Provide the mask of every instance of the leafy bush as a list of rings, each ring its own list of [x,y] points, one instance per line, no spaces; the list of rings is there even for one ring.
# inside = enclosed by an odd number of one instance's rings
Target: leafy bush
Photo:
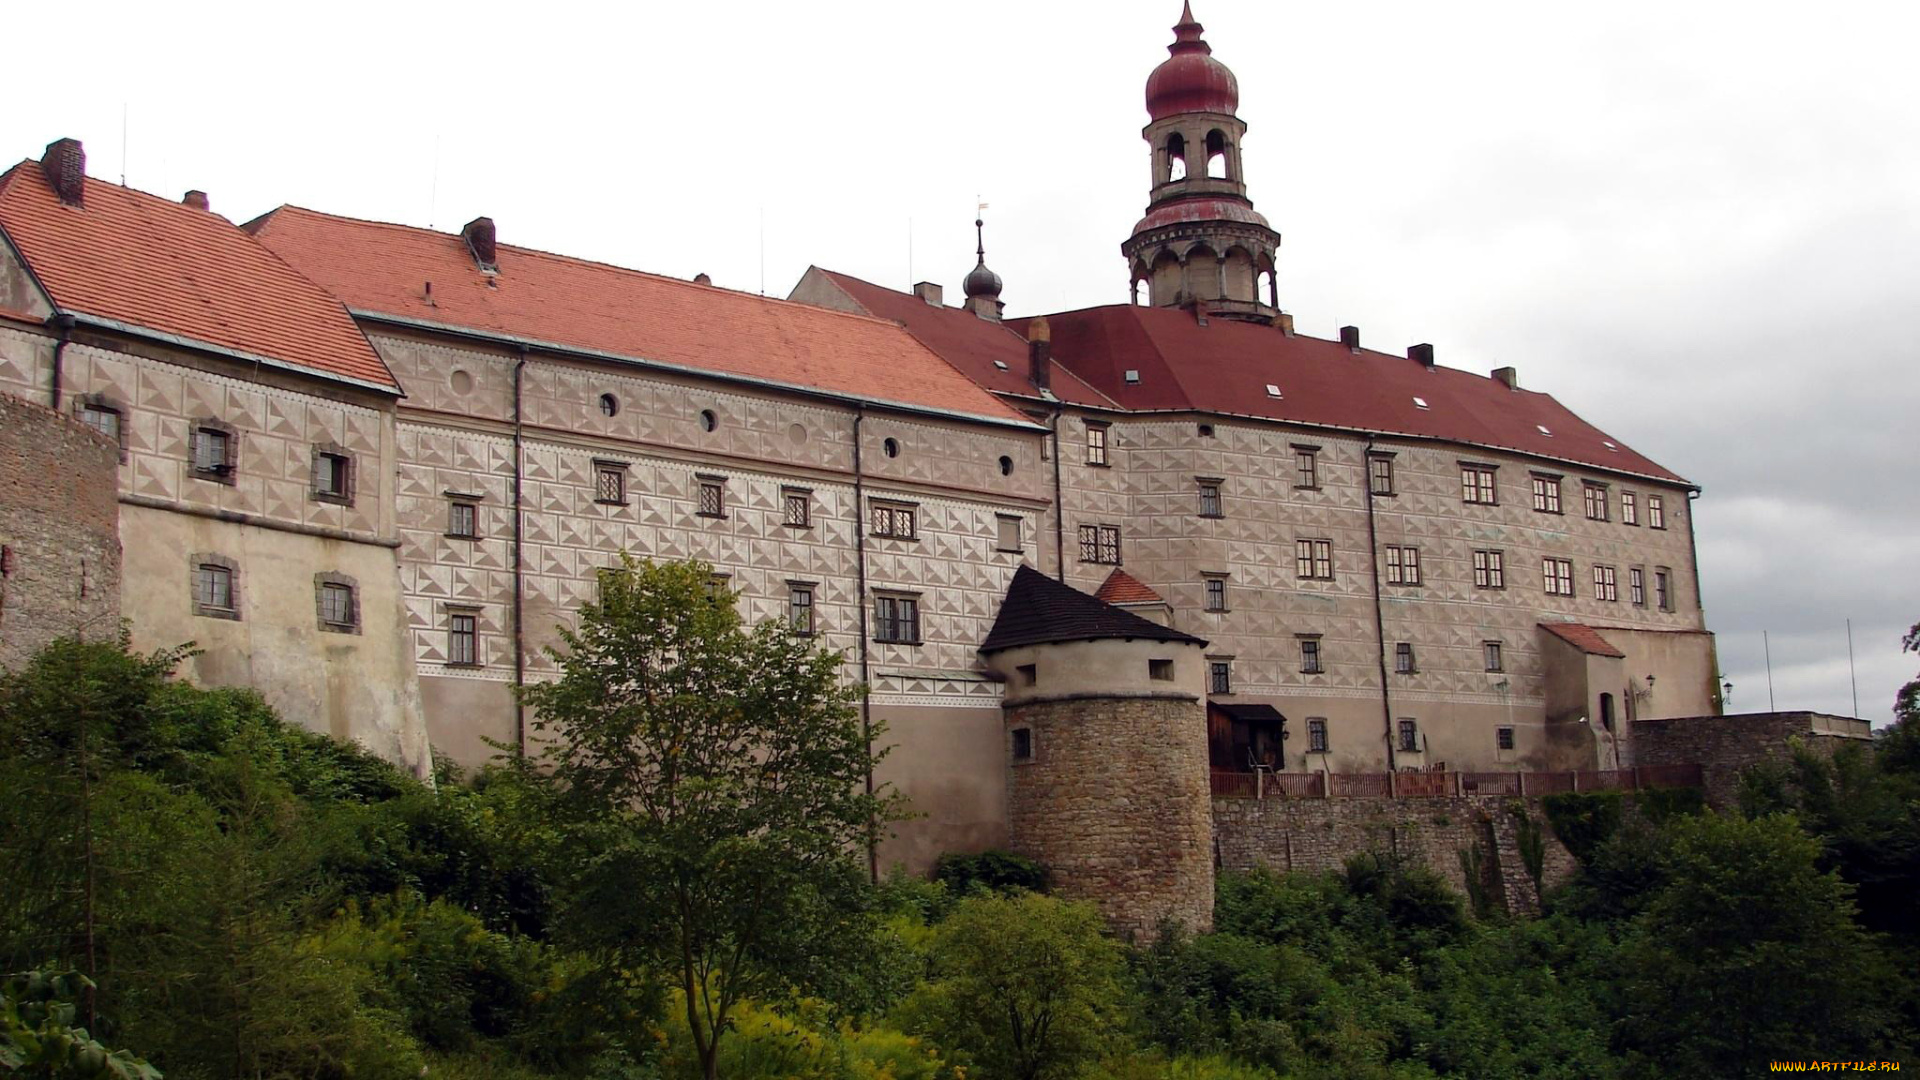
[[[1562,792],[1548,795],[1542,800],[1546,815],[1554,833],[1573,856],[1583,865],[1589,863],[1599,849],[1619,828],[1622,817],[1622,797],[1620,791],[1609,790],[1596,792]]]
[[[976,888],[1005,893],[1020,890],[1038,893],[1048,891],[1048,877],[1046,869],[1034,860],[1007,851],[992,850],[976,854],[945,853],[935,862],[934,879],[945,885],[954,897],[965,896]]]

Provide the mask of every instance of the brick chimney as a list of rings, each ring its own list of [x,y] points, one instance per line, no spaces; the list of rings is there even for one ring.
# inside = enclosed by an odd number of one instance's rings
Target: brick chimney
[[[461,233],[481,270],[491,272],[497,270],[496,236],[495,225],[491,218],[482,216],[473,220],[464,227]]]
[[[1433,345],[1426,343],[1409,346],[1407,354],[1409,359],[1416,361],[1426,368],[1433,368],[1435,364]]]
[[[1045,316],[1032,319],[1028,327],[1029,377],[1034,385],[1043,390],[1048,389],[1050,384],[1050,326]]]
[[[1342,344],[1351,350],[1358,351],[1360,347],[1360,333],[1358,327],[1349,325],[1340,327],[1340,340]]]
[[[182,204],[191,208],[205,212],[210,212],[210,201],[206,192],[197,189],[187,191],[182,200]]]
[[[49,182],[62,202],[69,205],[78,206],[83,205],[85,172],[85,154],[81,141],[69,138],[63,138],[47,145],[40,163]]]
[[[1274,325],[1287,337],[1291,337],[1295,335],[1294,317],[1288,312],[1279,312],[1276,316]]]
[[[943,288],[940,284],[924,281],[913,284],[913,292],[916,297],[931,306],[939,307],[943,306]]]
[[[1517,369],[1509,366],[1494,369],[1490,375],[1493,379],[1505,385],[1508,389],[1513,390],[1518,389],[1517,374]]]

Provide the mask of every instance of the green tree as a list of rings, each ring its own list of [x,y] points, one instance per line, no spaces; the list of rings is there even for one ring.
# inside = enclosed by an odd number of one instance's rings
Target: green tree
[[[1621,952],[1622,981],[1617,986],[1622,1048],[1629,1052],[1629,1075],[1746,1075],[1767,1059],[1868,1057],[1885,1048],[1886,1020],[1880,997],[1893,978],[1872,936],[1855,924],[1851,888],[1835,874],[1818,869],[1819,846],[1787,815],[1748,820],[1707,815],[1675,819],[1666,826],[1670,841],[1662,855],[1665,882],[1633,922]]]
[[[1092,906],[1030,893],[1002,894],[978,892],[962,900],[936,929],[931,947],[933,976],[902,1008],[904,1017],[948,1049],[964,1052],[995,1080],[1042,1080],[1070,1075],[1103,1050],[1125,1018],[1124,951],[1104,934],[1102,918]]]
[[[843,658],[773,622],[746,630],[729,593],[715,590],[711,567],[699,562],[656,564],[623,556],[621,565],[601,572],[598,601],[581,608],[577,629],[561,631],[564,648],[549,650],[559,677],[524,689],[560,806],[569,812],[582,859],[562,917],[564,935],[601,958],[609,969],[672,972],[684,996],[686,1017],[704,1076],[718,1076],[718,1047],[736,1005],[745,998],[776,1000],[798,991],[830,993],[864,962],[875,926],[872,891],[857,857],[896,808],[893,798],[871,791],[875,754],[842,675]]]

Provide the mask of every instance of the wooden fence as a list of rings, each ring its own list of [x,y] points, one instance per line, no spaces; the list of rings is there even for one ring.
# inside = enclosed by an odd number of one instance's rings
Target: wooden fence
[[[1312,773],[1212,771],[1211,792],[1217,798],[1277,799],[1496,796],[1527,797],[1558,793],[1702,786],[1702,766],[1691,764],[1647,766],[1628,769],[1539,772],[1480,772]]]

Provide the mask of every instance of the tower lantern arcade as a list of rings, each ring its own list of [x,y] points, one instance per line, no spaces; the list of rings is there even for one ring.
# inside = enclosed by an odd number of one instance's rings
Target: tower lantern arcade
[[[1151,149],[1150,205],[1121,250],[1128,260],[1133,303],[1141,303],[1140,287],[1147,287],[1146,303],[1164,308],[1204,302],[1212,314],[1270,322],[1279,313],[1274,270],[1281,237],[1252,206],[1242,172],[1241,145],[1247,125],[1237,117],[1238,87],[1232,71],[1213,57],[1189,6],[1184,9],[1166,60],[1149,77],[1145,91],[1150,121],[1142,132]]]

